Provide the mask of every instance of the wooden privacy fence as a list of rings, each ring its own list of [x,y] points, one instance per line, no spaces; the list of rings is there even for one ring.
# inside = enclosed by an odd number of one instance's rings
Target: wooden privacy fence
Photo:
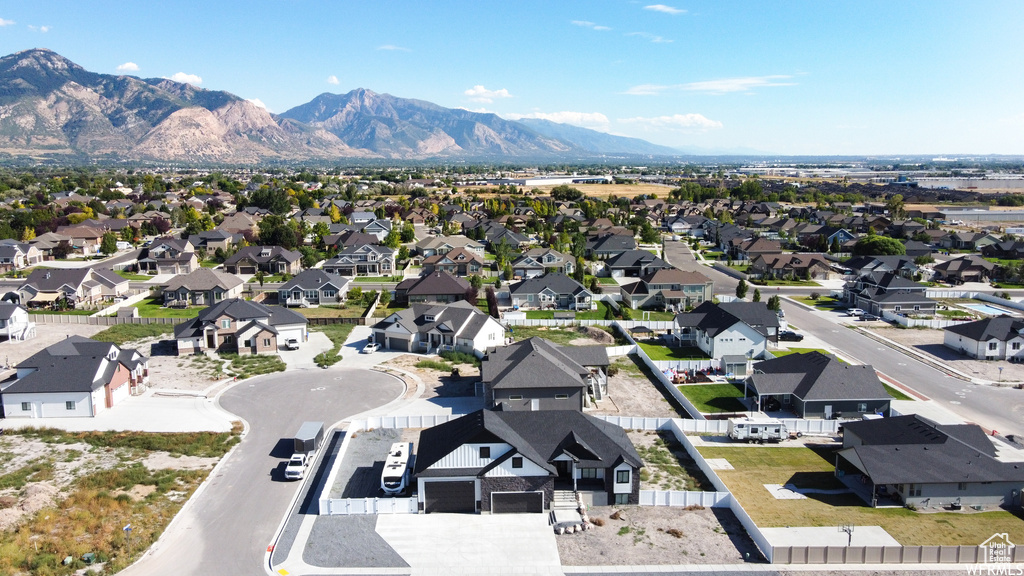
[[[121,324],[168,324],[173,325],[186,321],[186,318],[138,318],[126,317],[104,316],[65,315],[57,314],[29,314],[29,320],[39,324],[75,324],[109,326]]]

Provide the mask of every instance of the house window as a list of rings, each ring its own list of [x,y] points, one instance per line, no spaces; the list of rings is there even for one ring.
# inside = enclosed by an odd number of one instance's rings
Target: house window
[[[23,402],[22,401],[21,406],[22,411],[29,411],[31,410],[31,406],[30,402]]]
[[[579,472],[580,472],[580,478],[585,479],[597,479],[597,468],[581,468]]]
[[[630,474],[629,470],[620,470],[616,472],[616,483],[625,484],[630,482]]]
[[[335,291],[324,291],[324,297],[327,298],[333,298],[337,295]]]
[[[264,347],[268,347],[271,345],[271,341],[269,338],[265,338],[263,341],[263,345]]]
[[[911,497],[920,497],[922,492],[922,486],[919,484],[908,484],[907,489],[906,496]]]
[[[920,305],[914,305],[913,309],[916,311],[920,311]]]
[[[901,306],[899,305],[894,306],[894,312],[900,312],[901,310]]]
[[[956,488],[960,491],[964,491],[967,490],[967,483],[961,482],[962,483],[958,483],[958,488]]]
[[[512,464],[512,468],[514,469],[518,469],[523,467],[523,458],[518,456],[511,458]]]
[[[511,401],[518,401],[523,400],[523,396],[521,395],[509,395],[508,399]]]
[[[221,328],[225,329],[229,329],[231,327],[231,323],[230,319],[225,319],[221,320]]]
[[[229,344],[234,342],[234,336],[232,335],[226,335],[224,338],[224,342],[225,344]]]
[[[1011,345],[1012,350],[1017,351],[1021,350],[1021,342],[1017,341],[1019,342],[1013,342]]]
[[[246,347],[252,347],[253,345],[253,340],[251,339],[246,339],[245,341],[244,339],[243,346]]]
[[[555,397],[556,400],[567,400],[568,398],[568,394],[556,394]]]
[[[992,342],[988,343],[988,350],[992,351],[997,350],[997,346],[998,346],[997,342]]]
[[[486,446],[484,446],[479,448],[479,458],[484,459],[489,459],[490,457],[490,447]]]
[[[624,505],[629,504],[628,497],[629,499],[629,494],[624,493],[622,494],[615,494],[614,504]]]
[[[858,403],[858,409],[857,407],[858,412],[862,412],[862,413],[867,411],[867,404],[865,403]]]
[[[66,400],[65,405],[66,410],[70,410],[72,411],[76,409],[76,405],[75,401],[67,401]]]

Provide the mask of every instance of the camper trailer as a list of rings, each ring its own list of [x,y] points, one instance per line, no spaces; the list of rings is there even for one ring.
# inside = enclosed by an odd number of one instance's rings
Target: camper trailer
[[[385,462],[381,477],[381,488],[386,495],[398,495],[406,489],[409,477],[409,463],[413,444],[400,442],[392,445]]]
[[[784,424],[777,419],[764,417],[748,417],[729,420],[728,434],[731,439],[750,443],[777,442],[788,438],[788,432]]]

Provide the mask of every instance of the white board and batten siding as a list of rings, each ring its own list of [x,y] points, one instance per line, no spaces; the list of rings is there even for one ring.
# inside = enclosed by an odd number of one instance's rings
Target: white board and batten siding
[[[41,394],[3,394],[4,413],[6,418],[45,418],[68,417],[93,417],[93,405],[97,406],[97,412],[104,410],[105,402],[103,389],[101,388],[91,394],[87,392],[76,392]],[[75,407],[72,411],[67,409],[67,402],[73,402]],[[27,403],[29,410],[23,410],[23,403]]]
[[[613,493],[617,494],[628,493],[632,493],[632,475],[633,473],[631,467],[625,463],[621,463],[614,469],[613,486]],[[626,471],[627,475],[627,482],[623,483],[618,482],[618,473],[621,471]]]
[[[490,470],[484,475],[487,477],[511,477],[534,476],[547,476],[549,472],[527,458],[515,453],[513,456],[505,460]],[[516,457],[523,457],[522,468],[513,468],[513,464],[512,460]]]
[[[440,459],[428,468],[433,469],[472,468],[481,468],[487,465],[513,448],[505,443],[480,443],[462,445]],[[485,447],[490,449],[490,458],[480,458],[480,449]]]

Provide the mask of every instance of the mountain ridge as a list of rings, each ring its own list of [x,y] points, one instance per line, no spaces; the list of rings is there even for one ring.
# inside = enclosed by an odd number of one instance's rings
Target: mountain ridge
[[[93,160],[115,158],[133,161],[254,164],[259,162],[364,159],[419,160],[432,159],[514,159],[547,160],[595,158],[610,153],[639,156],[680,154],[642,140],[618,137],[568,125],[550,125],[508,120],[494,114],[447,108],[422,100],[398,97],[361,88],[342,94],[323,93],[309,101],[278,115],[227,91],[211,90],[164,78],[145,78],[91,72],[51,50],[37,48],[0,57],[0,154],[16,157],[69,157]]]

